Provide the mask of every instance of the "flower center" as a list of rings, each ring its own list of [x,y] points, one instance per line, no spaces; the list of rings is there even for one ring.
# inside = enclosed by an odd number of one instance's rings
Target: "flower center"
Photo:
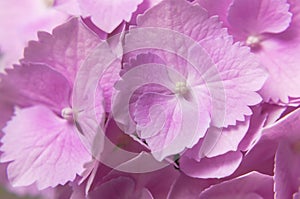
[[[64,108],[63,108],[61,112],[61,116],[65,119],[70,121],[73,120],[73,113],[74,113],[72,109],[70,107],[66,107]]]
[[[247,37],[246,41],[246,45],[250,47],[255,47],[259,46],[259,45],[261,41],[262,40],[258,37],[260,36],[257,36],[251,35]]]
[[[187,84],[186,86],[186,82],[177,82],[175,88],[175,93],[178,94],[182,95],[186,93],[187,93],[188,89]]]

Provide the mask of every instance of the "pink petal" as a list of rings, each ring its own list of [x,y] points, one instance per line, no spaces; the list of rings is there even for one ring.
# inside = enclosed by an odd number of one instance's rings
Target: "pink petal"
[[[54,187],[60,184],[64,184],[75,179],[76,175],[82,173],[84,163],[91,159],[90,155],[83,146],[76,130],[73,125],[66,120],[59,118],[50,110],[42,106],[37,106],[17,111],[16,115],[4,130],[5,135],[2,140],[3,144],[1,148],[3,155],[0,160],[3,162],[13,161],[8,165],[8,176],[13,186],[27,186],[36,183],[39,189],[43,189],[49,187]]]
[[[253,172],[246,175],[227,181],[221,183],[210,187],[200,194],[200,199],[214,198],[231,199],[239,199],[243,198],[248,199],[262,199],[273,198],[273,180],[271,176],[261,174],[256,172]]]
[[[62,109],[69,106],[70,102],[71,88],[66,78],[59,73],[45,65],[41,64],[24,64],[20,66],[16,66],[12,69],[7,69],[7,75],[1,75],[2,81],[0,85],[0,88],[6,97],[8,97],[10,101],[22,106],[25,106],[37,104],[42,104],[47,106],[58,114],[60,114]]]
[[[300,173],[299,169],[300,163],[300,158],[298,149],[294,149],[292,145],[288,143],[280,143],[276,153],[275,160],[275,167],[274,171],[275,175],[274,174],[275,188],[274,186],[275,192],[275,197],[278,198],[292,198],[293,194],[297,192],[300,184],[299,181]]]
[[[211,0],[196,0],[192,2],[195,3],[197,3],[201,5],[202,7],[206,9],[210,16],[217,15],[223,23],[228,24],[227,20],[227,16],[229,8],[233,1],[234,0],[218,0],[217,4],[215,1]]]
[[[51,31],[52,28],[66,21],[68,17],[66,14],[56,11],[53,6],[48,3],[51,1],[37,1],[25,0],[21,1],[15,0],[9,1],[0,1],[0,25],[2,30],[6,30],[0,32],[0,47],[1,51],[0,68],[1,72],[5,68],[10,68],[13,64],[17,63],[22,56],[23,51],[22,50],[26,45],[29,40],[36,39],[36,32],[41,30],[46,31]]]
[[[181,174],[174,184],[171,188],[169,195],[169,198],[176,199],[197,199],[202,191],[212,185],[218,183],[218,180],[212,179],[198,179],[187,176],[183,173],[181,173]]]
[[[237,151],[240,143],[246,134],[248,130],[249,126],[249,118],[247,118],[245,122],[240,122],[235,126],[231,126],[227,128],[219,129],[213,127],[208,129],[204,138],[203,143],[200,149],[199,154],[202,154],[207,157],[212,157],[224,154],[230,151]],[[220,134],[219,136],[217,135]]]
[[[237,169],[240,164],[242,160],[242,154],[239,152],[228,152],[228,153],[218,156],[211,158],[202,158],[199,162],[194,159],[190,158],[186,156],[182,156],[180,159],[180,169],[186,174],[192,177],[199,178],[222,178],[230,175]]]
[[[55,28],[51,34],[44,32],[39,32],[38,35],[39,41],[31,41],[26,49],[25,48],[23,62],[35,62],[42,63],[46,64],[66,77],[69,81],[71,85],[73,84],[77,71],[79,67],[96,46],[98,45],[100,41],[98,37],[91,31],[85,26],[81,20],[77,18],[73,18],[68,22]]]
[[[150,192],[144,188],[143,188],[136,190],[135,186],[135,182],[130,178],[121,176],[121,177],[116,178],[109,181],[103,184],[89,194],[88,198],[90,199],[99,198],[99,196],[106,198],[113,199],[126,198],[137,199],[142,198],[149,199],[153,199],[153,198]]]
[[[54,4],[56,9],[63,11],[69,14],[77,16],[81,15],[81,12],[78,1],[76,0],[54,0]]]
[[[266,78],[266,72],[260,66],[257,60],[250,53],[248,48],[241,47],[240,44],[233,44],[232,39],[227,35],[226,30],[221,28],[221,24],[217,21],[216,17],[209,18],[207,13],[197,5],[193,6],[190,3],[183,1],[166,0],[149,10],[143,16],[139,17],[137,23],[139,27],[158,27],[165,28],[182,33],[198,42],[200,46],[204,48],[215,65],[203,64],[196,64],[201,75],[198,79],[204,79],[209,91],[221,90],[220,85],[223,85],[224,99],[212,105],[216,107],[221,106],[225,106],[222,110],[226,112],[225,120],[212,122],[218,127],[231,125],[235,125],[236,121],[245,121],[245,115],[251,115],[251,109],[247,106],[257,104],[261,99],[258,94],[254,92],[261,88]],[[163,40],[164,44],[156,48],[164,50],[173,47],[174,53],[181,53],[176,49],[183,48],[182,51],[186,48],[186,53],[193,53],[188,56],[189,59],[195,59],[195,57],[202,57],[199,52],[192,49],[187,42],[183,46],[179,37],[178,42],[180,46],[176,46],[174,39],[176,35],[173,36],[172,43],[168,44],[168,39],[165,35],[160,35],[160,41]],[[136,34],[131,41],[130,45],[135,45],[135,41],[139,38]],[[215,100],[221,96],[209,96]],[[155,42],[151,40],[153,45]]]
[[[262,33],[278,33],[286,30],[290,23],[292,14],[289,11],[289,4],[287,4],[286,0],[234,0],[234,1],[229,10],[228,15],[228,21],[232,27],[231,31],[240,36],[245,36],[256,35]]]
[[[132,13],[136,10],[138,5],[143,2],[141,1],[143,0],[112,0],[114,1],[108,0],[97,1],[87,0],[89,1],[83,0],[77,0],[78,3],[81,10],[82,15],[85,17],[87,16],[91,16],[92,21],[101,29],[105,31],[106,32],[110,33],[124,20],[128,22],[130,20]]]

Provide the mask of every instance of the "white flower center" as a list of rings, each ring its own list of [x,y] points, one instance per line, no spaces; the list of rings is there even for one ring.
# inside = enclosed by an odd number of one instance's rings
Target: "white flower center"
[[[188,90],[188,86],[187,88],[186,82],[177,82],[175,88],[175,93],[178,94],[182,95],[186,93]]]
[[[62,117],[67,120],[73,120],[73,113],[74,113],[72,109],[70,107],[66,107],[62,109],[61,114]]]
[[[246,41],[246,45],[250,47],[255,47],[259,45],[261,41],[259,37],[257,36],[251,35],[247,37]]]

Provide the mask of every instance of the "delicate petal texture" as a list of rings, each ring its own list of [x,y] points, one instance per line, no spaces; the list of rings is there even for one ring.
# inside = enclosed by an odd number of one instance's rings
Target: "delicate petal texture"
[[[61,110],[66,107],[70,107],[70,102],[71,88],[66,78],[59,73],[55,71],[47,66],[40,64],[24,64],[20,66],[16,66],[12,69],[7,69],[7,75],[1,74],[2,81],[0,85],[0,89],[4,96],[8,98],[11,101],[19,105],[24,106],[32,105],[37,104],[42,104],[47,106],[58,114],[60,114]]]
[[[30,0],[24,0],[20,1],[16,0],[12,0],[8,1],[0,1],[0,24],[1,28],[0,37],[0,72],[5,68],[9,68],[19,60],[22,56],[23,51],[22,50],[26,45],[28,41],[36,38],[36,32],[42,30],[46,31],[50,31],[54,27],[66,21],[68,16],[63,13],[59,12],[52,7],[49,3],[51,1],[39,0],[34,1]]]
[[[42,63],[46,64],[66,77],[69,81],[72,86],[78,69],[83,62],[86,58],[99,43],[99,38],[91,31],[85,26],[81,20],[77,18],[73,18],[68,22],[62,25],[57,27],[53,30],[52,35],[48,33],[44,32],[38,32],[39,41],[31,41],[26,49],[25,49],[23,62],[31,62]]]
[[[293,146],[291,146],[287,143],[280,143],[276,153],[275,162],[275,167],[274,171],[275,173],[274,178],[275,184],[274,188],[276,193],[275,197],[279,199],[290,198],[292,198],[293,194],[297,192],[300,185],[299,179],[300,175],[300,169],[299,171],[300,161],[300,156],[299,149],[293,150]]]
[[[134,181],[130,178],[126,177],[118,177],[120,178],[113,179],[103,184],[94,191],[89,194],[88,197],[90,199],[98,199],[99,197],[100,196],[104,198],[115,199],[123,198],[138,199],[142,198],[145,199],[153,199],[153,197],[149,191],[147,189],[143,188],[139,190],[136,190],[136,186]]]
[[[132,14],[137,8],[137,7],[143,0],[103,0],[99,1],[91,0],[57,0],[60,9],[72,14],[78,15],[82,15],[83,17],[87,17],[91,16],[91,20],[101,29],[110,34],[123,20],[129,22]]]
[[[256,35],[262,33],[278,33],[284,31],[288,27],[291,20],[292,15],[289,11],[289,4],[287,4],[286,0],[235,0],[229,10],[228,16],[228,20],[235,34],[242,34],[239,36],[245,36]]]
[[[42,106],[35,106],[35,107],[24,109],[17,112],[16,115],[4,130],[5,135],[2,140],[3,144],[1,148],[3,152],[1,162],[13,161],[8,165],[8,176],[13,186],[26,186],[35,182],[40,190],[49,186],[53,187],[74,180],[77,174],[80,174],[83,170],[83,164],[90,160],[90,155],[83,146],[75,128],[66,120],[58,118],[52,111]]]
[[[248,199],[269,199],[273,198],[273,181],[271,176],[261,174],[256,172],[253,172],[246,175],[227,181],[221,183],[210,187],[200,194],[200,199],[239,199],[243,198]]]
[[[248,130],[249,126],[249,118],[247,118],[245,122],[240,122],[235,126],[231,126],[227,128],[219,129],[213,127],[209,129],[208,130],[206,134],[205,139],[210,139],[211,144],[209,144],[209,141],[204,140],[203,143],[207,143],[206,149],[204,146],[201,146],[199,154],[202,154],[207,157],[212,157],[224,154],[230,151],[237,151],[240,143],[246,134]],[[220,136],[216,136],[218,137],[217,143],[215,140],[214,135],[220,133]],[[208,145],[212,145],[212,147],[210,146]]]
[[[300,96],[299,89],[295,86],[299,84],[299,78],[300,71],[298,66],[300,62],[298,54],[299,50],[299,40],[300,36],[299,32],[300,22],[300,6],[298,1],[274,0],[276,1],[264,0],[235,0],[231,6],[228,16],[228,20],[230,23],[225,25],[236,40],[240,41],[244,44],[249,46],[261,62],[267,69],[270,75],[260,92],[265,102],[270,102],[280,104],[286,104],[290,103],[291,98],[297,98]]]
[[[214,184],[218,183],[218,180],[212,179],[198,179],[187,176],[183,173],[182,172],[180,176],[179,177],[175,182],[171,188],[169,195],[168,195],[170,199],[198,199],[201,192],[205,189]]]
[[[220,178],[228,176],[234,172],[238,167],[240,164],[242,160],[242,154],[239,152],[228,152],[228,153],[218,156],[211,158],[202,158],[199,162],[186,156],[182,156],[180,159],[180,169],[186,174],[192,177],[201,178]]]
[[[192,3],[197,3],[201,5],[202,7],[206,9],[210,16],[217,15],[223,23],[227,24],[227,17],[228,11],[230,6],[233,1],[234,0],[218,0],[217,3],[213,0],[196,0]]]
[[[226,102],[218,102],[225,104],[225,110],[226,114],[225,121],[218,125],[219,127],[231,125],[235,124],[236,120],[244,121],[244,115],[251,115],[251,111],[248,105],[253,105],[257,103],[262,99],[254,92],[260,89],[266,78],[266,73],[259,65],[254,56],[252,56],[247,48],[242,47],[238,44],[233,45],[232,40],[228,36],[225,29],[221,29],[221,24],[217,22],[216,17],[209,18],[206,12],[197,5],[193,6],[184,1],[165,0],[146,12],[143,16],[138,18],[137,26],[144,27],[156,27],[167,28],[171,30],[177,31],[190,37],[199,43],[205,49],[215,65],[215,68],[210,65],[201,65],[198,70],[203,73],[201,77],[205,80],[206,85],[211,89],[218,89],[213,87],[221,83],[224,85],[224,90],[226,98]],[[191,58],[195,57],[192,51]],[[237,102],[236,98],[243,99]],[[210,68],[210,70],[205,70],[205,67]]]

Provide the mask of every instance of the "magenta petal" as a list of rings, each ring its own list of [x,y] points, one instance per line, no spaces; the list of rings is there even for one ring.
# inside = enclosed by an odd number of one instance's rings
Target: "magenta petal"
[[[228,176],[234,172],[238,167],[240,164],[242,160],[242,153],[238,152],[228,152],[228,153],[218,156],[211,158],[203,158],[199,161],[197,161],[188,157],[184,156],[183,155],[180,159],[180,167],[183,172],[188,175],[192,177],[201,178],[220,178]]]
[[[14,106],[9,103],[5,102],[1,100],[0,101],[0,131],[1,133],[2,129],[10,119],[13,115],[14,111]]]
[[[297,192],[300,184],[299,180],[300,174],[299,168],[300,164],[300,158],[299,153],[299,149],[293,150],[293,146],[287,143],[280,143],[276,153],[275,160],[275,167],[274,171],[275,173],[274,177],[275,183],[275,192],[276,198],[292,198],[293,194]]]
[[[81,20],[77,18],[73,18],[68,22],[55,28],[51,34],[44,32],[39,32],[38,35],[39,41],[31,41],[26,49],[25,48],[23,62],[33,62],[42,63],[46,64],[55,70],[56,70],[65,76],[69,81],[72,86],[76,75],[76,73],[80,66],[86,58],[99,43],[100,41],[96,34],[95,34],[86,27]]]
[[[72,124],[68,121],[60,118],[48,109],[42,106],[37,106],[17,111],[16,115],[3,131],[5,134],[2,140],[3,144],[1,148],[3,152],[1,159],[2,162],[10,162],[7,170],[9,179],[13,186],[27,186],[35,182],[40,190],[48,187],[54,187],[60,184],[64,184],[75,179],[76,175],[84,171],[83,164],[91,159],[90,155],[83,146],[77,132]]]
[[[286,0],[235,0],[231,6],[229,10],[228,16],[228,20],[230,24],[233,28],[234,34],[243,34],[246,36],[254,35],[262,33],[278,33],[283,31],[288,28],[291,21],[291,17],[292,15],[289,11],[289,4],[287,4]]]
[[[2,81],[0,85],[0,89],[6,97],[8,97],[10,101],[22,106],[26,106],[36,104],[42,104],[47,106],[58,114],[60,114],[62,109],[70,106],[70,101],[69,101],[71,93],[71,87],[66,78],[59,73],[55,71],[47,66],[39,64],[24,64],[20,66],[16,66],[12,69],[7,69],[7,75],[1,75]]]
[[[209,199],[213,198],[215,199],[219,198],[226,199],[269,199],[273,198],[273,180],[271,176],[261,174],[256,172],[253,172],[246,175],[227,181],[221,183],[210,187],[200,194],[200,199]]]

